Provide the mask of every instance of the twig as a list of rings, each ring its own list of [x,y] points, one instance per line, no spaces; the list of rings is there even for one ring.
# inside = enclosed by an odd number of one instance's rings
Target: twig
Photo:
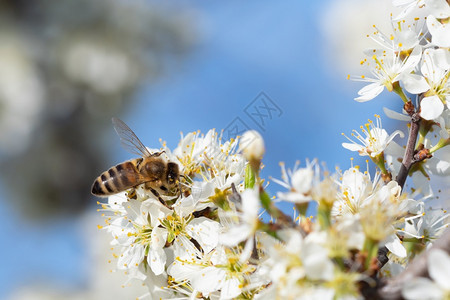
[[[413,104],[409,100],[409,102],[405,104],[405,109],[411,117],[410,127],[408,139],[404,157],[403,158],[401,167],[397,175],[396,180],[400,187],[403,189],[409,171],[413,163],[415,163],[414,159],[415,151],[415,146],[420,126],[420,117],[419,113],[415,111]]]

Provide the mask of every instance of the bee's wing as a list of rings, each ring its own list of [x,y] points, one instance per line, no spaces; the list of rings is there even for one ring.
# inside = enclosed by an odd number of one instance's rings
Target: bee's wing
[[[127,150],[139,156],[145,157],[149,157],[152,155],[135,134],[124,122],[117,118],[113,117],[112,122],[115,130],[119,136],[121,141],[122,146]]]

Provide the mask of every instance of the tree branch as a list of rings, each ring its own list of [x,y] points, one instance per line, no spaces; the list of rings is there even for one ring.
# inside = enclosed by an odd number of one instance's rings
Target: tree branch
[[[406,148],[404,156],[402,161],[402,165],[397,175],[396,180],[400,187],[403,189],[409,171],[411,167],[414,162],[415,146],[420,126],[420,117],[419,113],[415,112],[414,106],[411,102],[405,103],[405,109],[411,117],[410,127],[408,139]]]

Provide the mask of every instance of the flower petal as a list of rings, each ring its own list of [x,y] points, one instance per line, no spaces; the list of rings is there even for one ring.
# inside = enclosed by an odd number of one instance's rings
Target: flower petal
[[[438,96],[432,96],[430,97],[425,97],[421,102],[421,111],[420,113],[421,117],[427,120],[432,120],[438,118],[442,113],[444,109],[444,105]]]
[[[439,288],[435,283],[426,278],[414,278],[409,281],[407,281],[403,287],[402,292],[403,297],[409,300],[435,299],[442,299],[443,295],[442,291]]]
[[[217,246],[219,238],[219,230],[220,224],[217,222],[204,217],[200,217],[191,221],[186,228],[186,230],[192,238],[193,238],[197,241],[205,252],[205,253],[209,253],[211,250]]]
[[[406,249],[404,247],[401,243],[398,237],[394,234],[393,234],[389,236],[388,236],[385,241],[385,245],[388,249],[391,252],[395,255],[402,258],[406,257],[407,255]]]
[[[416,74],[402,74],[400,78],[400,80],[402,83],[405,89],[410,93],[415,94],[419,94],[424,92],[430,89],[429,85],[424,77]]]
[[[411,118],[408,116],[404,114],[399,113],[393,110],[389,109],[385,107],[383,107],[383,110],[387,117],[388,117],[395,120],[406,121],[410,121]]]
[[[368,85],[359,90],[358,95],[360,95],[360,97],[355,98],[356,101],[361,102],[365,102],[371,100],[381,93],[384,90],[384,86],[377,82]]]
[[[358,152],[364,149],[365,148],[360,145],[351,143],[342,143],[342,146],[347,149],[351,151],[358,151]]]
[[[438,249],[434,249],[429,252],[428,258],[428,269],[431,277],[441,288],[445,290],[450,291],[450,257],[447,253],[442,250]]]
[[[161,247],[160,249],[150,250],[147,257],[147,261],[150,265],[151,269],[155,275],[159,275],[163,273],[166,262],[166,255],[163,249]]]
[[[239,225],[237,226],[232,227],[226,232],[221,234],[220,236],[220,240],[221,244],[228,246],[234,246],[250,237],[250,236],[252,232],[250,228],[248,226],[244,225]]]
[[[444,19],[449,17],[450,15],[450,7],[448,3],[444,0],[425,0],[426,6],[426,8],[430,11],[433,16],[440,19]]]
[[[440,47],[450,47],[450,25],[448,24],[443,24],[438,21],[433,15],[429,15],[431,16],[428,16],[426,21],[428,29],[432,36],[432,44],[433,44]]]
[[[412,51],[408,58],[406,60],[401,68],[400,73],[400,74],[404,74],[409,73],[415,69],[416,65],[420,62],[422,55],[422,47],[418,44]]]
[[[299,169],[293,174],[291,179],[293,188],[298,192],[304,194],[308,193],[311,189],[312,182],[314,173],[312,169],[310,168],[302,168],[300,169]]]

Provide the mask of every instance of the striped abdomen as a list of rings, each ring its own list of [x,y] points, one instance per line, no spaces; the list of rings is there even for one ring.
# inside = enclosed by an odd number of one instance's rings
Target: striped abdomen
[[[102,173],[94,182],[92,186],[92,194],[99,197],[112,195],[136,186],[144,182],[137,167],[142,162],[142,158],[131,160],[117,165]]]

